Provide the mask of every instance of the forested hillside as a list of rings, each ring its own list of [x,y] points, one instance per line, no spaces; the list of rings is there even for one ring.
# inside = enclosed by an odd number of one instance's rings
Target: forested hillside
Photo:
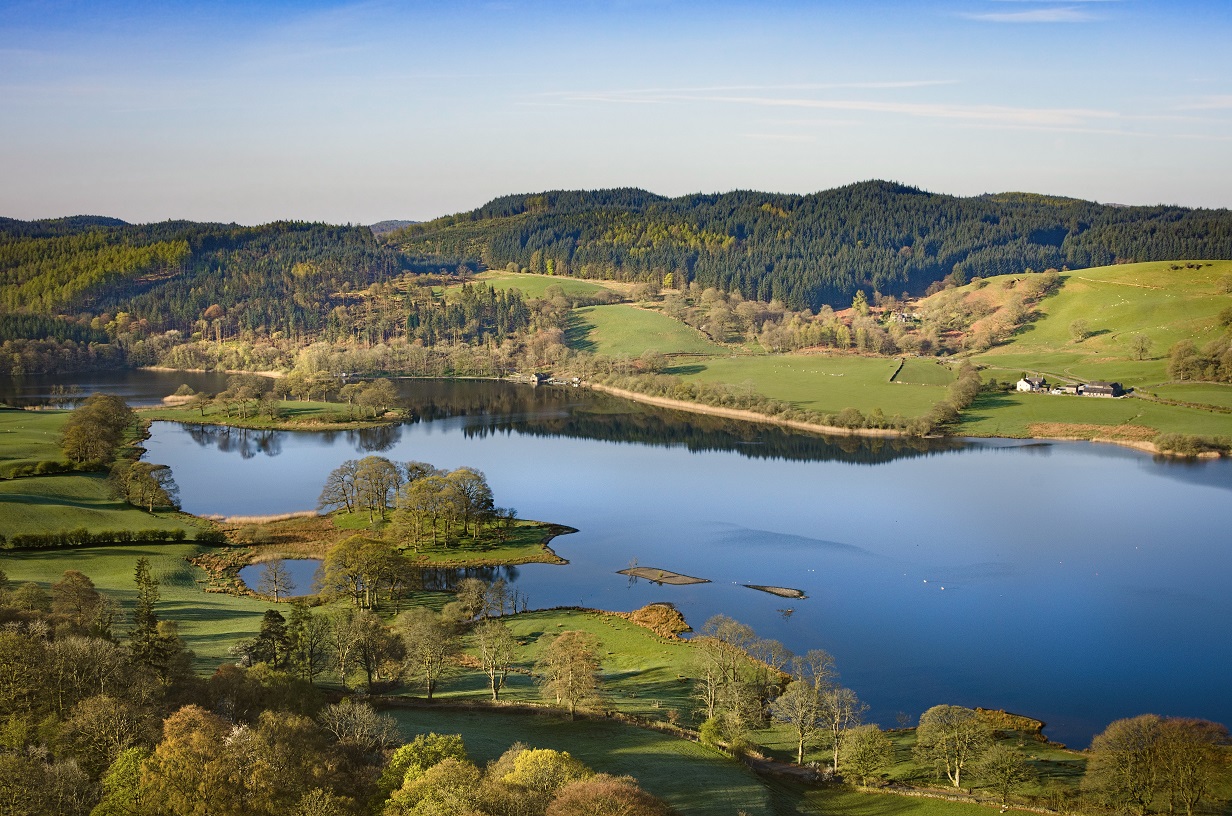
[[[253,227],[185,222],[130,225],[110,219],[78,217],[34,222],[0,220],[0,308],[9,315],[65,316],[86,324],[100,316],[105,323],[121,312],[154,330],[209,333],[250,330],[310,335],[322,329],[339,293],[364,290],[403,271],[399,253],[376,242],[368,228],[285,222]],[[5,328],[35,340],[67,333],[66,329],[49,332],[41,322],[28,320],[8,323]]]
[[[936,194],[876,180],[805,196],[740,191],[719,195],[693,195],[669,199],[640,190],[560,191],[498,198],[476,210],[406,227],[386,237],[407,253],[444,266],[479,263],[494,268],[515,267],[541,273],[652,282],[675,288],[687,281],[765,301],[777,299],[793,308],[847,305],[857,288],[892,295],[921,294],[932,284],[951,276],[958,284],[972,278],[1051,268],[1079,268],[1131,261],[1232,258],[1232,212],[1171,207],[1118,207],[1077,200],[1016,193],[965,198]]]

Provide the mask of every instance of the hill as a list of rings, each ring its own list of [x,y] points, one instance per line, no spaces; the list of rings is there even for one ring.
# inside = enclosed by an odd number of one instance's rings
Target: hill
[[[856,291],[919,295],[946,277],[957,282],[1032,269],[1090,267],[1124,262],[1192,258],[1232,258],[1232,211],[1162,207],[1107,206],[1081,200],[1017,193],[960,198],[883,181],[870,181],[804,196],[745,191],[668,199],[639,189],[560,191],[502,197],[472,211],[409,226],[386,237],[408,254],[444,267],[472,264],[550,274],[649,282],[678,288],[686,281],[764,301],[776,299],[793,308],[848,304]]]

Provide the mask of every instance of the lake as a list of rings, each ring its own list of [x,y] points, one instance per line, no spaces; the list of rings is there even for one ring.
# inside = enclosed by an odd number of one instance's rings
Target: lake
[[[652,601],[671,601],[697,626],[716,613],[728,614],[798,652],[821,647],[835,655],[842,681],[857,692],[884,726],[940,703],[1000,708],[1044,719],[1049,737],[1081,747],[1111,720],[1147,712],[1232,721],[1232,656],[1229,531],[1232,527],[1232,461],[1161,461],[1134,451],[1092,444],[949,440],[935,443],[848,439],[832,440],[653,409],[580,391],[480,382],[403,381],[400,385],[415,422],[367,432],[261,432],[155,423],[146,458],[172,466],[186,511],[202,514],[256,515],[312,509],[327,472],[345,460],[377,452],[396,461],[421,460],[446,468],[469,465],[485,471],[498,503],[530,518],[567,524],[580,531],[552,542],[568,566],[531,565],[507,570],[534,607],[573,604],[627,611]],[[633,562],[711,579],[712,583],[678,587],[654,585],[615,574]],[[744,583],[799,588],[809,597],[792,601],[747,588]]]

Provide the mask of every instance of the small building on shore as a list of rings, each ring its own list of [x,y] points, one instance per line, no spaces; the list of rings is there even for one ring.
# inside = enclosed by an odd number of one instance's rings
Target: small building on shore
[[[1033,392],[1048,391],[1048,385],[1047,380],[1043,377],[1031,377],[1025,376],[1017,382],[1016,390],[1020,392]]]
[[[1122,385],[1118,382],[1112,382],[1096,381],[1085,385],[1081,394],[1085,396],[1113,398],[1123,396],[1124,392]]]

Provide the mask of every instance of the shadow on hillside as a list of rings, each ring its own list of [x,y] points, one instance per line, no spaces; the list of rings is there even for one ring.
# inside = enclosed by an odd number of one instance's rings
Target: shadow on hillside
[[[568,324],[564,332],[564,341],[567,346],[576,350],[595,354],[598,345],[590,338],[595,326],[584,322],[577,315],[570,315]]]

